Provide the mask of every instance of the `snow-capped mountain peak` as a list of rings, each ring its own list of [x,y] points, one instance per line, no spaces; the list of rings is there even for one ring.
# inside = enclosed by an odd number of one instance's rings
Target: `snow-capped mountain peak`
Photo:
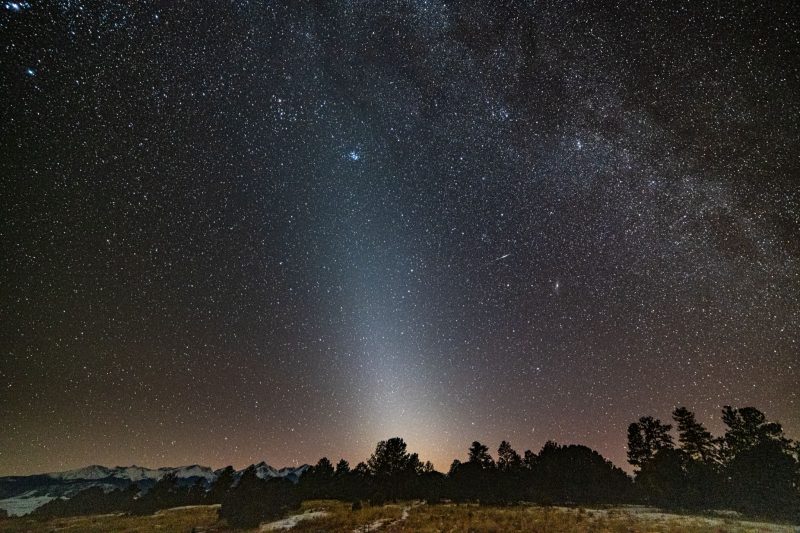
[[[56,479],[69,480],[75,480],[80,479],[93,480],[102,479],[110,476],[112,472],[112,469],[99,465],[90,465],[86,467],[66,471],[47,474],[48,476]]]
[[[216,477],[212,469],[198,465],[193,465],[177,467],[164,467],[156,469],[152,469],[135,465],[110,468],[99,465],[91,465],[86,467],[67,471],[47,474],[51,478],[63,480],[98,480],[108,478],[112,478],[134,482],[149,480],[157,481],[167,475],[173,474],[180,479],[196,477],[205,479],[207,481],[213,481]]]
[[[181,486],[192,485],[201,479],[208,488],[215,481],[223,469],[215,471],[208,467],[194,464],[186,466],[174,467],[148,468],[135,465],[110,467],[99,465],[91,465],[81,468],[59,472],[30,476],[20,476],[0,477],[0,509],[5,509],[12,515],[27,513],[50,500],[59,497],[68,498],[87,488],[100,487],[107,491],[124,488],[134,482],[142,490],[147,491],[158,481],[168,475],[174,475]],[[296,483],[309,466],[287,467],[277,469],[262,461],[253,465],[260,479],[282,478]],[[244,470],[240,470],[235,472],[235,477],[240,477]]]

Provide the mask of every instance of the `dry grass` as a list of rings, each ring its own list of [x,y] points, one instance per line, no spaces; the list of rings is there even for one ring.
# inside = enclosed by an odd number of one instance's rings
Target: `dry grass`
[[[662,514],[651,510],[632,508],[594,509],[579,509],[531,506],[495,507],[484,507],[473,505],[415,505],[410,502],[373,507],[366,504],[362,510],[352,511],[349,503],[326,500],[314,500],[303,503],[300,513],[315,510],[329,513],[324,517],[299,523],[291,532],[345,531],[364,530],[381,520],[379,532],[503,532],[514,531],[560,533],[572,532],[585,533],[656,533],[677,531],[688,533],[747,533],[777,532],[795,533],[795,527],[698,516],[682,516]],[[18,518],[0,521],[0,531],[13,533],[66,531],[80,533],[110,532],[127,533],[140,532],[189,533],[194,527],[198,531],[230,531],[225,523],[218,520],[216,505],[168,510],[149,516],[135,516],[109,515],[54,519],[47,521]],[[402,519],[404,509],[408,509],[407,518]]]
[[[359,528],[364,528],[375,524],[381,519],[385,524],[399,519],[402,514],[403,504],[389,504],[382,506],[370,506],[365,504],[361,510],[352,511],[350,503],[326,500],[314,500],[303,502],[303,510],[318,510],[330,513],[323,518],[318,520],[303,522],[291,530],[295,532],[344,531],[351,532]]]
[[[188,533],[194,528],[201,531],[220,526],[217,506],[200,506],[162,511],[154,515],[142,516],[112,515],[96,515],[53,519],[42,521],[21,517],[0,521],[0,531],[17,533],[62,531],[72,533],[137,533],[141,532]]]
[[[407,520],[386,531],[443,532],[502,532],[517,531],[551,533],[589,533],[593,532],[614,533],[650,533],[671,532],[700,533],[743,533],[771,531],[793,533],[795,528],[770,524],[755,524],[727,519],[714,519],[698,516],[665,515],[652,513],[643,515],[628,509],[581,509],[528,506],[498,507],[483,507],[472,505],[442,505],[438,506],[425,506],[414,509]]]

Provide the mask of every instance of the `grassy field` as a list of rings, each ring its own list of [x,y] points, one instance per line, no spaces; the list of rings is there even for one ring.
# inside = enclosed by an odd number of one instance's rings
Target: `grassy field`
[[[296,515],[307,515],[305,520],[295,518],[262,525],[262,531],[284,530],[290,525],[292,532],[345,531],[420,532],[498,532],[513,531],[550,532],[607,532],[644,533],[677,531],[689,533],[763,533],[794,533],[799,530],[792,526],[713,517],[673,515],[661,513],[654,509],[636,508],[589,509],[529,506],[497,507],[469,505],[426,505],[419,502],[407,502],[352,510],[349,503],[326,501],[306,501]],[[226,524],[218,519],[216,506],[198,506],[166,510],[150,516],[101,515],[38,521],[21,517],[0,521],[0,532],[46,532],[61,531],[81,533],[108,532],[152,532],[176,533],[230,531]]]
[[[97,515],[55,519],[40,521],[22,517],[0,520],[0,532],[50,532],[59,531],[79,533],[98,533],[123,532],[128,533],[157,531],[167,533],[189,533],[193,527],[200,531],[211,530],[219,525],[218,514],[218,506],[201,506],[165,510],[149,516]]]

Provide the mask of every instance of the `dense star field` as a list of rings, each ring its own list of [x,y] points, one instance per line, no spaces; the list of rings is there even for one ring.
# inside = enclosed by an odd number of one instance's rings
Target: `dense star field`
[[[731,8],[724,2],[400,2],[195,2],[28,1],[0,4],[3,109],[0,175],[0,476],[105,464],[241,466],[264,459],[277,467],[343,456],[354,463],[367,457],[377,441],[397,435],[442,471],[475,440],[537,451],[546,440],[586,444],[624,466],[626,425],[645,413],[667,420],[675,405],[687,405],[717,435],[722,405],[755,406],[800,438],[800,90],[798,9],[794,2],[754,1]]]

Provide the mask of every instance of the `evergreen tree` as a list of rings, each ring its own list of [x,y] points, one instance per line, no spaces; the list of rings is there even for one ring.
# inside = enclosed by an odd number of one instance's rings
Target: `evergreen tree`
[[[736,454],[726,466],[725,472],[729,483],[729,501],[736,510],[752,516],[762,516],[790,520],[800,520],[800,475],[798,464],[779,439],[765,439]]]
[[[539,453],[532,469],[527,475],[529,480],[526,492],[523,496],[527,499],[541,503],[571,503],[576,504],[607,503],[616,503],[630,501],[632,487],[630,478],[620,469],[588,447],[577,445],[560,446],[554,442],[548,441]]]
[[[322,457],[316,465],[309,467],[299,480],[299,484],[304,496],[311,499],[318,499],[333,498],[337,497],[336,491],[337,487],[334,486],[334,479],[335,473],[334,468],[329,459]]]
[[[362,461],[363,462],[359,462],[353,470],[353,473],[359,477],[365,478],[370,476],[370,468],[366,463]]]
[[[450,489],[449,496],[456,501],[462,502],[475,501],[482,503],[502,503],[506,495],[499,472],[495,468],[494,462],[488,451],[488,447],[475,440],[468,450],[468,461],[464,463],[455,460],[451,466],[448,478]]]
[[[278,517],[288,511],[299,507],[301,500],[298,490],[290,481],[283,479],[262,480],[257,475],[255,467],[251,465],[242,474],[237,484],[227,492],[220,511],[220,517],[226,520],[230,526],[237,528],[252,528],[258,526],[260,522]]]
[[[346,475],[350,473],[350,466],[348,462],[343,458],[337,463],[335,473],[337,476],[341,476]]]
[[[406,470],[408,472],[412,472],[416,474],[421,474],[423,470],[423,465],[419,458],[418,453],[413,453],[409,455]]]
[[[525,450],[523,462],[526,468],[529,469],[533,468],[537,458],[536,454],[530,450]]]
[[[455,458],[452,462],[448,472],[448,476],[453,476],[454,473],[458,470],[461,465],[462,464],[460,460],[456,459]]]
[[[649,504],[665,508],[686,507],[687,485],[683,464],[683,456],[681,452],[670,448],[662,448],[641,465],[641,469],[636,476],[636,486],[641,497]]]
[[[709,462],[715,457],[715,442],[713,437],[702,424],[696,421],[694,413],[683,407],[678,407],[673,412],[673,418],[676,422],[682,451],[687,454],[690,458],[704,462]]]
[[[396,437],[378,443],[376,449],[367,462],[370,474],[373,476],[377,491],[371,499],[376,502],[382,502],[387,499],[394,500],[406,496],[413,485],[414,479],[420,472],[421,466],[417,453],[411,454],[407,452],[407,445],[402,438]]]
[[[767,421],[766,416],[754,407],[735,408],[724,406],[721,417],[727,428],[726,433],[720,440],[722,456],[725,462],[723,472],[728,482],[728,500],[734,508],[746,514],[796,520],[800,519],[800,465],[795,457],[794,443],[784,436],[781,424]]]
[[[786,447],[790,446],[790,441],[784,437],[782,427],[779,423],[767,422],[766,417],[762,412],[753,407],[747,407],[735,409],[730,406],[724,406],[722,413],[722,419],[727,427],[725,435],[720,442],[724,457],[729,460],[733,458],[738,454],[748,450],[765,441],[776,440]]]
[[[326,457],[322,457],[315,466],[311,467],[310,472],[306,473],[306,475],[310,474],[315,477],[317,477],[324,480],[328,480],[334,476],[334,468],[330,460]]]
[[[402,438],[396,437],[378,443],[375,451],[368,460],[367,463],[371,474],[379,477],[386,476],[392,476],[406,471],[414,466],[411,455],[406,451],[407,446]]]
[[[653,458],[659,450],[673,448],[673,440],[669,432],[672,426],[668,424],[662,424],[660,420],[650,416],[640,417],[638,422],[631,423],[628,428],[628,450],[627,452],[629,463],[640,468],[647,461]]]
[[[504,440],[501,443],[498,449],[498,455],[497,466],[499,470],[504,471],[512,470],[520,468],[522,464],[522,459],[518,453],[511,447],[510,443]]]
[[[468,451],[468,463],[479,465],[482,469],[494,468],[494,462],[490,454],[487,446],[482,444],[478,441],[474,441]]]

